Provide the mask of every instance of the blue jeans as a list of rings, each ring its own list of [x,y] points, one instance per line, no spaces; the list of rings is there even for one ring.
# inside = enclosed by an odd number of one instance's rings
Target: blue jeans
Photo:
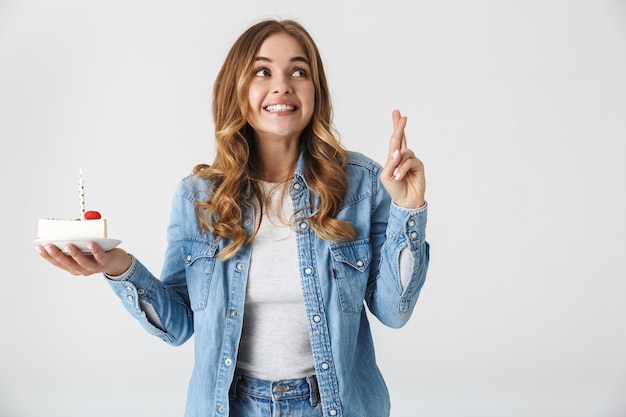
[[[315,376],[299,379],[270,382],[237,373],[234,378],[230,392],[230,417],[322,417],[322,411],[319,399],[319,393]]]

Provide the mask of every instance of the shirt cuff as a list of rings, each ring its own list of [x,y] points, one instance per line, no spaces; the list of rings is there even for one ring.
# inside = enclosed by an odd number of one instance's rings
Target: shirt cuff
[[[425,239],[425,232],[427,220],[427,212],[428,206],[426,202],[421,208],[415,209],[406,209],[399,206],[392,202],[390,207],[388,227],[388,233],[406,238],[410,241],[418,244],[423,242]]]

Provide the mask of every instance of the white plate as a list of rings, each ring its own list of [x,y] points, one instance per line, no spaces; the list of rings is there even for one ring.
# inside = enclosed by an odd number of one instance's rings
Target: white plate
[[[33,242],[37,245],[41,245],[52,244],[61,250],[65,252],[65,245],[72,244],[85,253],[91,253],[87,247],[88,242],[92,242],[98,245],[105,252],[117,247],[121,242],[121,240],[100,238],[48,238],[46,239],[37,239]]]

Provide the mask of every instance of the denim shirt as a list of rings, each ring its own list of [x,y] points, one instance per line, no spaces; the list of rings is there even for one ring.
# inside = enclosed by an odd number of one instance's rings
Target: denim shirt
[[[379,181],[380,165],[358,153],[350,152],[349,162],[345,168],[350,181],[343,205],[336,218],[351,222],[356,234],[354,240],[338,242],[323,240],[316,235],[306,220],[296,221],[299,269],[316,375],[319,386],[323,415],[330,417],[387,417],[390,412],[389,394],[376,362],[372,337],[364,304],[383,324],[395,328],[403,326],[411,315],[424,282],[429,260],[429,246],[425,239],[426,207],[416,210],[405,210],[393,204]],[[202,234],[195,210],[195,198],[207,198],[211,191],[208,181],[189,176],[181,182],[175,193],[167,235],[168,246],[160,279],[151,274],[142,263],[134,259],[131,268],[121,281],[108,281],[127,309],[150,333],[173,345],[180,345],[194,335],[195,363],[188,391],[185,417],[229,416],[229,390],[235,370],[244,314],[244,302],[251,252],[250,244],[242,246],[235,256],[223,261],[217,255],[228,242],[210,234]],[[304,158],[300,157],[288,191],[295,211],[307,214],[318,205],[318,198],[309,188],[304,176]],[[409,280],[403,289],[399,275],[399,254],[407,245],[413,255],[413,266]],[[153,326],[140,306],[140,300],[154,308],[161,327]],[[251,233],[255,227],[253,207],[244,210],[242,226]]]

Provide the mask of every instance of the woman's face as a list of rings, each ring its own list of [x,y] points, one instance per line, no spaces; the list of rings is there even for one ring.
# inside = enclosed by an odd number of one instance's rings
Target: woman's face
[[[252,77],[249,87],[248,94],[249,109],[248,116],[248,122],[255,131],[259,140],[298,140],[301,133],[311,120],[314,108],[315,89],[310,74],[310,68],[306,53],[298,41],[290,35],[281,32],[270,36],[263,42],[255,58]]]

